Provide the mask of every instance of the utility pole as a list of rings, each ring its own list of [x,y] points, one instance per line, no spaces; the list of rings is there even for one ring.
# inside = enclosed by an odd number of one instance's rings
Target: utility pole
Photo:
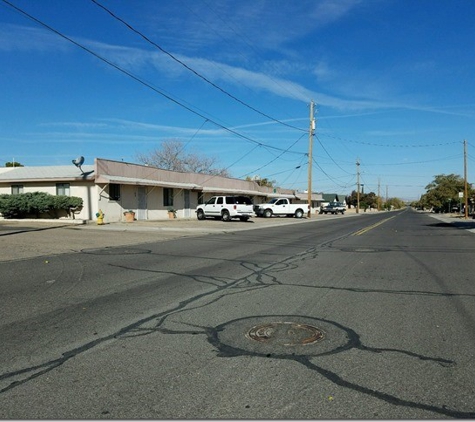
[[[467,142],[468,141],[464,140],[464,204],[465,202],[464,217],[466,219],[468,219],[468,192],[467,171]]]
[[[310,104],[310,112],[309,135],[309,140],[308,163],[308,202],[309,206],[308,213],[308,218],[311,218],[312,200],[312,166],[313,160],[312,156],[313,144],[313,139],[315,128],[314,108],[314,104],[313,99]]]
[[[360,165],[359,160],[358,158],[356,162],[357,170],[357,204],[356,213],[359,213],[360,203],[360,176],[359,167]]]
[[[378,192],[377,203],[378,211],[382,210],[381,209],[381,205],[380,188],[380,178],[378,178]]]

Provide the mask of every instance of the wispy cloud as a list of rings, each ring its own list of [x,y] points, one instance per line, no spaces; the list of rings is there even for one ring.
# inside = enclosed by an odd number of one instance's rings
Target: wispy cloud
[[[320,0],[316,2],[301,2],[266,0],[233,2],[228,1],[214,2],[207,0],[193,3],[187,1],[167,3],[166,8],[172,13],[163,14],[164,6],[153,5],[153,13],[149,14],[149,29],[160,38],[180,51],[191,51],[187,46],[192,46],[194,50],[201,47],[217,49],[221,45],[226,45],[231,41],[233,45],[246,44],[257,51],[271,50],[280,51],[294,41],[314,31],[331,24],[349,14],[363,2],[359,0]],[[179,8],[185,8],[187,13],[179,13]],[[180,34],[174,40],[171,34]]]
[[[345,86],[344,90],[338,89],[336,95],[320,92],[284,77],[273,76],[266,72],[200,57],[176,55],[177,58],[214,83],[237,88],[247,87],[252,90],[307,103],[312,99],[319,105],[341,111],[359,111],[393,109],[402,109],[421,110],[433,113],[462,114],[433,107],[419,106],[415,101],[393,99],[373,81],[373,85],[368,81],[365,86],[374,88],[370,99],[366,90],[367,98],[357,98],[358,93],[354,85],[350,86],[342,82],[339,86]],[[102,43],[94,40],[80,39],[79,42],[118,65],[134,72],[145,72],[151,69],[158,70],[161,76],[176,80],[186,74],[192,75],[185,68],[158,50],[146,49]],[[7,51],[33,51],[44,52],[52,50],[66,52],[72,51],[67,42],[56,35],[42,29],[8,24],[0,27],[0,49]],[[348,0],[340,2],[328,1],[315,5],[312,14],[318,15],[317,24],[323,25],[342,17],[361,2],[356,0]],[[337,87],[337,79],[344,81],[343,73],[331,68],[328,63],[321,61],[315,65],[315,74],[324,81],[333,78],[333,84]],[[280,66],[296,67],[301,65],[281,60]],[[361,82],[365,76],[361,74],[353,77]],[[281,11],[279,17],[286,16]],[[300,15],[297,9],[296,17]],[[370,80],[369,74],[366,81]],[[384,86],[383,80],[380,86]]]
[[[68,134],[75,137],[87,135],[89,137],[100,136],[104,133],[109,134],[114,134],[130,138],[132,134],[139,132],[146,133],[146,135],[136,135],[146,140],[148,137],[152,137],[165,136],[168,134],[179,137],[180,136],[185,137],[195,135],[198,129],[195,128],[154,124],[122,119],[110,118],[112,119],[102,119],[96,122],[79,122],[71,121],[42,123],[40,127],[49,128],[58,128],[69,129]],[[199,131],[200,135],[213,136],[221,136],[226,132],[222,129],[210,128],[201,128]],[[64,136],[66,132],[49,132],[46,136],[52,136],[55,138]]]
[[[10,52],[29,52],[34,51],[38,52],[57,51],[66,51],[70,45],[67,42],[56,35],[43,29],[33,27],[8,24],[2,24],[0,27],[0,50]]]
[[[281,97],[306,102],[314,99],[318,104],[342,110],[346,109],[355,110],[401,107],[401,105],[383,103],[375,101],[347,99],[329,95],[309,89],[300,84],[284,78],[271,77],[267,74],[202,58],[187,57],[179,55],[175,57],[197,72],[216,84],[225,83],[230,86],[246,87],[253,90],[269,93]],[[145,66],[150,65],[163,72],[165,76],[169,75],[174,78],[189,71],[172,59],[154,51],[120,47],[96,42],[90,44],[108,59],[135,72],[141,70]]]

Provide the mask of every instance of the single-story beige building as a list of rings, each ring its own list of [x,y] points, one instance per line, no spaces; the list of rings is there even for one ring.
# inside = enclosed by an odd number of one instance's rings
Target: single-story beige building
[[[72,164],[67,166],[18,167],[0,168],[0,194],[10,194],[32,192],[45,192],[55,195],[65,195],[81,197],[83,201],[83,208],[76,212],[75,219],[94,220],[99,209],[105,214],[105,221],[114,222],[125,220],[124,211],[133,210],[137,220],[153,220],[168,219],[168,211],[173,208],[177,218],[194,218],[197,205],[204,202],[214,195],[247,195],[256,203],[262,203],[272,198],[279,197],[291,198],[293,203],[308,203],[308,196],[307,192],[297,192],[287,189],[265,187],[259,186],[257,182],[198,173],[178,172],[142,165],[96,158],[93,165],[83,165],[79,167]],[[312,213],[318,208],[323,199],[322,194],[312,193]]]

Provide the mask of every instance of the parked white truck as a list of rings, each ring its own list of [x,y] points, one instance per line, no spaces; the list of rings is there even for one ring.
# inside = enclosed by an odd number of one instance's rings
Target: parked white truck
[[[308,204],[292,204],[289,199],[285,198],[274,198],[267,203],[254,205],[254,211],[257,216],[262,216],[268,218],[274,216],[283,216],[301,218],[308,212],[309,208]]]
[[[241,196],[214,196],[207,201],[206,203],[198,205],[196,211],[198,220],[203,220],[208,217],[213,217],[217,219],[221,219],[224,221],[229,221],[234,218],[238,218],[242,221],[246,221],[254,215],[252,202],[249,197]]]

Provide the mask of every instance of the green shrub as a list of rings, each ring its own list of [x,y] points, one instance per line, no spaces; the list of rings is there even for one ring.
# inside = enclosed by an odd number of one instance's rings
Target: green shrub
[[[27,193],[23,195],[28,195],[28,202],[30,206],[30,213],[36,214],[37,218],[41,214],[49,211],[54,209],[54,196],[47,193],[41,192],[35,192],[31,193]]]
[[[54,208],[60,210],[67,210],[71,208],[77,208],[82,206],[83,202],[82,198],[76,197],[71,197],[64,195],[53,196],[54,200]]]
[[[13,218],[22,213],[25,212],[24,207],[21,200],[25,198],[19,198],[19,195],[8,195],[4,194],[0,196],[0,213],[6,218]]]
[[[49,213],[57,219],[58,211],[66,211],[69,215],[72,209],[76,209],[82,206],[83,202],[82,198],[76,197],[71,197],[62,195],[56,196],[42,192],[34,192],[30,193],[7,195],[0,195],[0,213],[6,218],[24,218],[30,215],[34,215],[38,217],[42,214]]]

